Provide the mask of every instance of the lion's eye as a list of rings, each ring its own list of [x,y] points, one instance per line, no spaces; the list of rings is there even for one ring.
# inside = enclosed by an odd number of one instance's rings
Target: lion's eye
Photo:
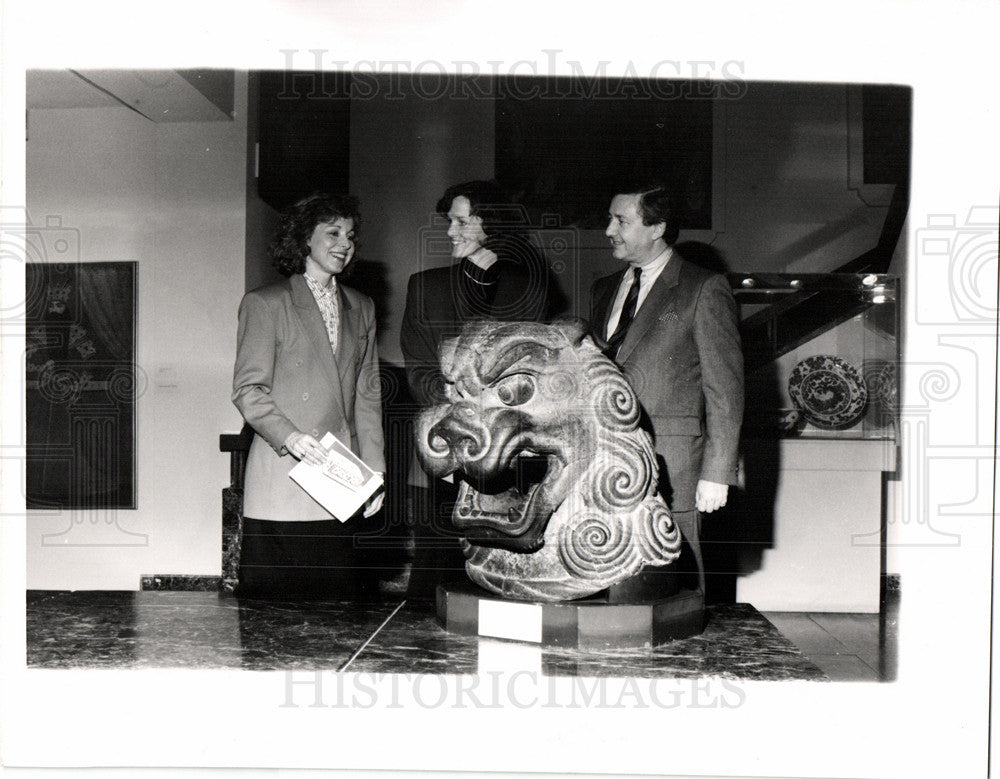
[[[528,401],[534,395],[534,382],[528,374],[514,374],[501,380],[497,386],[497,393],[501,402],[508,406],[518,406]]]

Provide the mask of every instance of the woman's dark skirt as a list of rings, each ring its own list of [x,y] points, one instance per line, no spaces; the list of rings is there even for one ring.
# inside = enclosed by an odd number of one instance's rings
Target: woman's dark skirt
[[[353,528],[336,520],[289,522],[244,518],[237,594],[246,596],[321,597],[333,600],[355,600],[371,594],[366,571],[359,568],[359,556],[356,548]]]

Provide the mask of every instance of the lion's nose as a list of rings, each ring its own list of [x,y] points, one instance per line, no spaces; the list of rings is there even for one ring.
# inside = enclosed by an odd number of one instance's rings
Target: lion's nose
[[[477,423],[477,416],[471,407],[459,404],[448,415],[431,427],[428,433],[428,443],[432,449],[439,451],[448,448],[466,458],[474,459],[483,454],[488,445],[484,428],[481,423]]]

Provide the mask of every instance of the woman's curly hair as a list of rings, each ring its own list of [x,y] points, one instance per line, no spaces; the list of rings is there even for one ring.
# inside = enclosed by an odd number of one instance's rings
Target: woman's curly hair
[[[298,201],[283,213],[276,235],[268,250],[274,267],[285,277],[302,273],[305,269],[305,259],[309,253],[308,243],[317,225],[333,221],[339,218],[353,219],[355,236],[359,228],[360,216],[357,197],[323,193],[316,193]]]

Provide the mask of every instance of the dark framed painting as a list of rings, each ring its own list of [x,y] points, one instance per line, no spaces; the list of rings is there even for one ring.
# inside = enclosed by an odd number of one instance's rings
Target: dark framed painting
[[[137,378],[135,358],[136,288],[137,263],[131,262],[97,262],[93,263],[29,263],[26,267],[26,304],[27,308],[25,400],[26,430],[26,502],[28,509],[136,509],[135,411]]]

